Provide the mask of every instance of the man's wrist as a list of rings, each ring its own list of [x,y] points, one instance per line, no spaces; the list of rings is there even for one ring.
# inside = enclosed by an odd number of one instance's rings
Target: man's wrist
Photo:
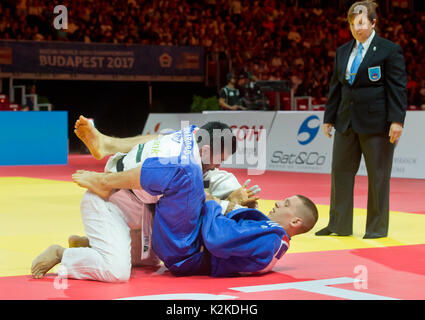
[[[233,210],[236,204],[237,203],[231,202],[233,201],[229,201],[229,205],[228,203],[225,213],[223,214],[226,215]]]

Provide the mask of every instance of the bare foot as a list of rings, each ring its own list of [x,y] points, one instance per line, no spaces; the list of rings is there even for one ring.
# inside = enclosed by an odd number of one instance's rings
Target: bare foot
[[[58,245],[52,245],[49,247],[38,256],[36,258],[33,262],[31,268],[31,272],[34,278],[39,279],[43,278],[47,272],[51,269],[56,265],[61,262],[62,256],[65,249]]]
[[[83,236],[83,237],[75,235],[71,235],[68,239],[69,248],[88,247],[90,247],[89,240],[87,237]]]
[[[103,187],[101,178],[105,173],[96,172],[83,170],[79,170],[72,175],[72,180],[81,187],[85,188],[101,197],[101,198],[106,199],[109,197],[112,192],[112,189]]]
[[[99,160],[103,158],[108,155],[104,149],[103,136],[92,124],[88,119],[81,115],[75,124],[75,128],[74,132],[78,137],[87,147],[95,159]]]

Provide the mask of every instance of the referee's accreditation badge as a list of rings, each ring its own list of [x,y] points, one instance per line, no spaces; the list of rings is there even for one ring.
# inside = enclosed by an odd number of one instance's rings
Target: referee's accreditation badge
[[[379,66],[375,67],[372,67],[368,68],[369,79],[375,82],[381,79],[381,67]]]

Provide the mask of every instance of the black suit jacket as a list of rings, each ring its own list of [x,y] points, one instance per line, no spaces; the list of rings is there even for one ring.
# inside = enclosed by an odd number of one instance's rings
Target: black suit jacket
[[[397,44],[375,34],[368,50],[362,62],[352,85],[345,79],[347,64],[352,50],[355,44],[355,39],[337,48],[335,59],[334,70],[330,85],[329,94],[324,116],[324,123],[332,123],[336,130],[342,133],[346,131],[350,124],[355,132],[362,134],[388,132],[391,122],[397,122],[404,123],[407,106],[407,78],[402,48]],[[379,75],[378,66],[380,70]]]

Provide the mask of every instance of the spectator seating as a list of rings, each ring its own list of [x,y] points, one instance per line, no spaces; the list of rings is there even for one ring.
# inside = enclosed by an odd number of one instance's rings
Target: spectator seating
[[[307,111],[312,110],[312,97],[310,96],[302,96],[300,97],[295,97],[295,104],[296,110],[301,111]]]
[[[4,94],[0,94],[0,111],[11,111],[10,104],[10,102],[8,96]]]
[[[305,7],[300,2],[297,7],[292,0],[241,1],[237,0],[177,0],[159,1],[137,0],[110,0],[106,1],[76,0],[67,2],[68,13],[73,13],[67,30],[56,30],[50,26],[54,5],[49,0],[28,0],[24,1],[0,1],[0,39],[32,40],[37,41],[69,41],[156,45],[204,46],[207,55],[224,57],[223,61],[235,71],[249,71],[252,76],[259,80],[292,79],[294,83],[294,95],[318,98],[327,95],[336,48],[350,40],[351,36],[345,19],[347,8],[342,5],[325,7],[317,10],[310,4]],[[415,91],[425,87],[425,62],[417,57],[425,57],[423,13],[407,11],[403,14],[392,14],[380,15],[378,25],[382,36],[401,45],[403,49],[410,82],[408,96],[410,105],[423,105]],[[279,102],[280,109],[290,110],[290,97],[276,102],[271,96],[272,108]],[[212,63],[207,67],[211,78],[217,75]],[[237,17],[233,15],[234,1],[238,1]],[[313,109],[321,108],[322,103],[312,103]],[[229,72],[220,70],[221,75]],[[323,1],[315,1],[317,6]]]

